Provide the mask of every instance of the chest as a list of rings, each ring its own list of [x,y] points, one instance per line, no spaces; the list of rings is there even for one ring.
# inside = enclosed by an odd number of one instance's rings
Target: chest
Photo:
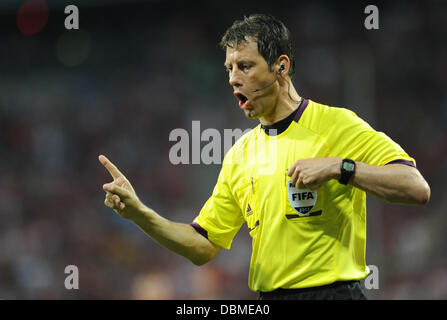
[[[246,161],[239,173],[236,190],[238,202],[251,234],[262,222],[269,223],[278,217],[285,218],[289,217],[304,218],[310,213],[314,213],[320,207],[324,197],[321,190],[317,191],[296,189],[287,181],[291,180],[287,175],[287,169],[299,159],[328,156],[328,150],[326,144],[316,135],[309,135],[307,131],[302,133],[305,138],[299,140],[299,131],[292,136],[285,136],[275,139],[258,140],[251,150],[247,148]]]

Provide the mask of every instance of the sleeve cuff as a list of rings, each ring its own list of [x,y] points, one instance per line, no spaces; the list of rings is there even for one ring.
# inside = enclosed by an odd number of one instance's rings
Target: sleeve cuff
[[[416,168],[416,167],[412,161],[400,159],[396,159],[398,160],[394,160],[387,163],[384,165],[395,164],[402,164],[410,166]]]
[[[208,239],[208,232],[197,223],[195,222],[194,222],[190,224],[197,232],[203,236]]]

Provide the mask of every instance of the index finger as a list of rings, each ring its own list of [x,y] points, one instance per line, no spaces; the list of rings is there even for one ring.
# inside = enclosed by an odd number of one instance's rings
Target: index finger
[[[103,155],[100,155],[98,158],[101,163],[109,172],[114,179],[125,176],[118,170],[118,169],[108,158]]]

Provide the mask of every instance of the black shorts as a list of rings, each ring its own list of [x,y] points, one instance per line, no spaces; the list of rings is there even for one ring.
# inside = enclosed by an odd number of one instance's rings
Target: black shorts
[[[367,300],[367,298],[363,287],[360,281],[356,280],[357,281],[343,281],[335,282],[331,284],[317,287],[298,289],[279,289],[269,292],[259,292],[259,300]]]

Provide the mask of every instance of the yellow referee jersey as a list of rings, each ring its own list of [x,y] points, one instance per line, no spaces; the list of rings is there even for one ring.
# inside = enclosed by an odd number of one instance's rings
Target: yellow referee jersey
[[[415,166],[415,161],[407,155],[403,149],[384,134],[376,131],[353,112],[343,108],[330,107],[308,100],[303,100],[294,119],[284,132],[273,136],[267,135],[259,125],[239,139],[226,155],[214,191],[192,224],[203,230],[210,241],[226,249],[230,249],[232,240],[242,225],[246,222],[252,241],[252,253],[249,276],[250,290],[267,292],[279,288],[301,288],[325,285],[337,281],[363,279],[369,272],[365,260],[366,230],[366,199],[365,192],[350,185],[345,186],[334,180],[327,181],[319,190],[298,189],[290,183],[286,170],[299,159],[318,157],[334,157],[347,158],[373,165],[385,165],[391,162],[401,161]]]

